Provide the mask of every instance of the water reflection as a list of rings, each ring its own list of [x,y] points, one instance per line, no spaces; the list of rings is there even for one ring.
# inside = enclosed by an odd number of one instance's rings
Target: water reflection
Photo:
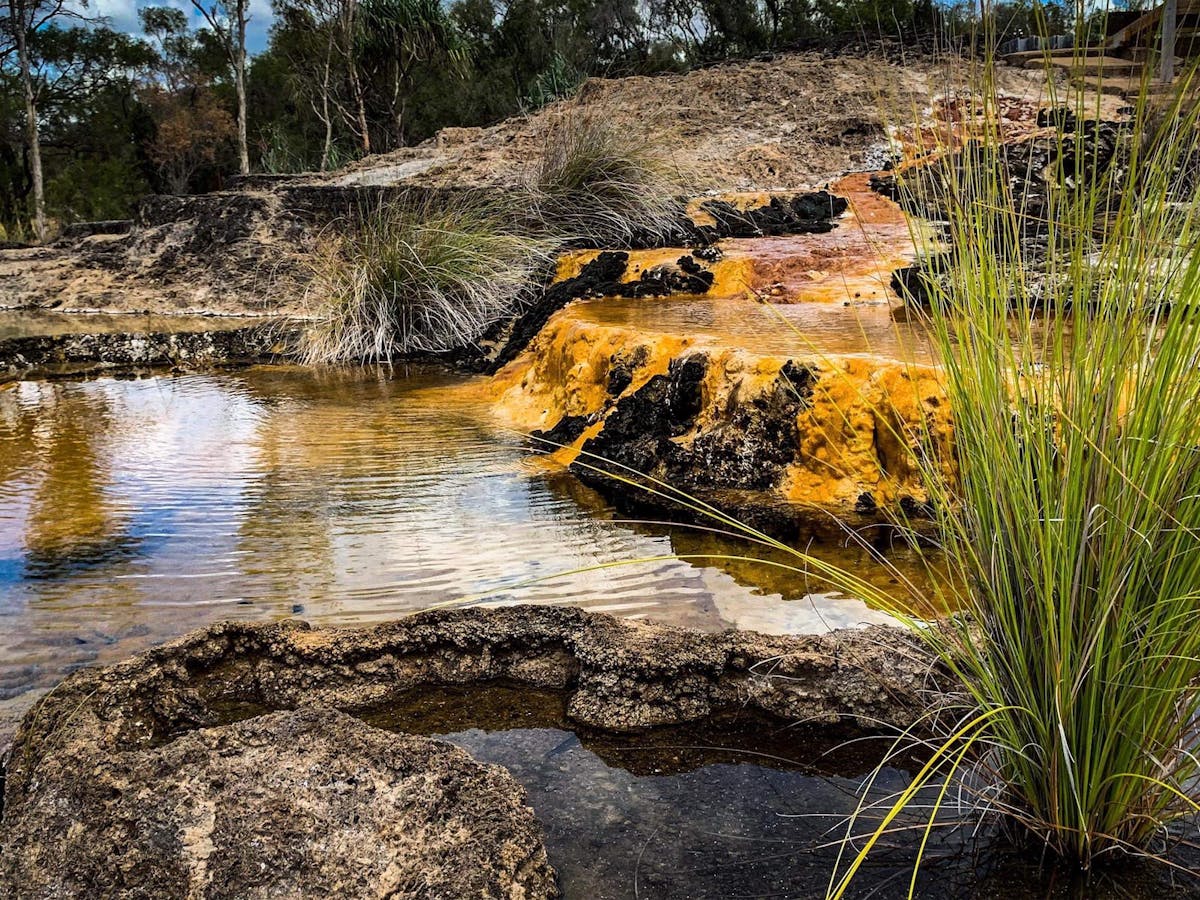
[[[76,666],[115,659],[220,618],[276,619],[296,615],[325,624],[360,624],[466,596],[488,597],[489,602],[565,603],[710,630],[735,625],[773,630],[812,630],[886,618],[858,602],[824,596],[798,577],[790,581],[745,567],[664,560],[540,580],[554,573],[681,552],[735,552],[682,530],[621,524],[603,501],[567,475],[546,476],[529,464],[522,438],[493,428],[482,393],[462,391],[462,380],[443,376],[397,377],[373,370],[318,374],[300,369],[262,368],[221,376],[191,375],[65,383],[22,383],[0,392],[0,731],[32,701],[32,691],[47,688]]]
[[[491,682],[486,689],[423,688],[365,716],[375,726],[448,739],[481,761],[502,765],[523,785],[544,832],[548,856],[567,900],[620,900],[636,896],[685,900],[744,898],[809,898],[825,896],[850,815],[860,811],[854,834],[869,835],[925,759],[905,753],[893,758],[865,785],[893,741],[892,734],[860,735],[795,723],[784,726],[736,713],[706,722],[623,735],[591,731],[569,722],[562,696]],[[922,850],[915,897],[1002,900],[1150,900],[1161,897],[1199,897],[1195,848],[1184,843],[1172,849],[1169,866],[1122,859],[1117,867],[1085,873],[1054,868],[1034,851],[1014,847],[972,801],[969,783],[956,782],[943,800],[927,845],[920,847],[939,787],[927,788],[899,813],[860,870],[847,896],[878,900],[908,898],[913,864]],[[1179,836],[1196,828],[1192,821],[1175,829]]]
[[[668,298],[642,299],[609,298],[584,301],[573,306],[573,316],[602,325],[626,327],[638,333],[687,334],[701,345],[742,348],[765,355],[862,356],[889,358],[907,362],[926,363],[934,361],[929,336],[919,324],[893,315],[893,308],[886,304],[847,305],[823,303],[771,304],[744,297],[717,300],[676,295]]]

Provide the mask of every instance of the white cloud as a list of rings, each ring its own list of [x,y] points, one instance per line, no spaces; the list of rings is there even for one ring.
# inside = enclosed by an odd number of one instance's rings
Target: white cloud
[[[88,0],[87,7],[83,8],[77,3],[72,4],[76,10],[90,17],[102,16],[109,27],[122,32],[133,34],[142,34],[138,18],[138,9],[151,6],[167,6],[183,10],[194,27],[203,27],[203,19],[188,0]],[[248,26],[247,45],[252,54],[265,48],[269,29],[273,21],[273,13],[270,0],[250,0],[250,11],[251,19]]]

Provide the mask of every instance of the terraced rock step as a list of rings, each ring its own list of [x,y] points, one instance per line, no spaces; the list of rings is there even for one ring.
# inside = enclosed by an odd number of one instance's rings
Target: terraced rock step
[[[508,423],[541,439],[552,460],[636,504],[663,501],[645,490],[599,474],[608,471],[630,479],[638,472],[784,537],[843,534],[843,528],[876,525],[902,517],[921,517],[926,497],[914,454],[932,449],[950,464],[950,415],[932,367],[880,356],[764,355],[683,337],[606,325],[579,318],[572,307],[557,314],[522,355],[496,376],[497,412]]]

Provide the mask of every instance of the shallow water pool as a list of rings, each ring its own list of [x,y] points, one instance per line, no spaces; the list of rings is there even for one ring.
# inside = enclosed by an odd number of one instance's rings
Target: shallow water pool
[[[801,575],[711,556],[746,553],[746,546],[677,527],[621,522],[599,495],[570,476],[535,464],[525,438],[494,425],[480,381],[363,368],[321,373],[298,368],[262,367],[221,375],[166,375],[134,380],[26,381],[0,388],[0,727],[7,731],[36,695],[79,666],[112,661],[215,620],[302,617],[322,624],[363,624],[466,597],[493,603],[559,603],[708,630],[733,626],[778,632],[808,632],[887,619],[857,600],[828,596]],[[860,551],[828,547],[821,551],[863,571],[868,559]],[[663,558],[679,553],[709,557],[688,562]]]
[[[754,898],[824,898],[845,837],[851,835],[839,871],[845,869],[923,760],[903,752],[875,771],[893,739],[736,717],[630,735],[605,734],[578,728],[566,717],[562,695],[493,684],[475,688],[423,689],[365,718],[379,727],[437,736],[463,748],[478,760],[502,765],[521,783],[544,830],[548,856],[557,871],[565,900],[748,900]],[[943,800],[918,875],[915,896],[937,900],[1151,900],[1163,897],[1198,898],[1200,882],[1165,865],[1139,865],[1126,859],[1119,870],[1100,870],[1089,877],[1044,866],[1037,856],[1012,847],[957,786]],[[923,792],[890,825],[856,877],[846,898],[908,898],[913,867],[937,794],[936,788]],[[1171,859],[1180,866],[1196,867],[1196,850],[1177,846]],[[849,820],[862,801],[862,810],[853,824]]]

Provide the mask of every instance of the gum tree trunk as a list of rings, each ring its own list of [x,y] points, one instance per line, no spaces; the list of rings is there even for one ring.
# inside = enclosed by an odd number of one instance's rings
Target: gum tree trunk
[[[247,138],[247,103],[245,77],[246,57],[246,48],[247,0],[237,0],[236,10],[237,42],[235,50],[235,80],[238,108],[237,122],[238,134],[239,164],[240,174],[244,176],[250,174]]]
[[[33,86],[27,43],[27,37],[23,22],[17,22],[14,14],[13,23],[18,53],[18,58],[25,104],[27,141],[29,146],[33,197],[34,201],[34,216],[33,221],[35,233],[40,243],[46,240],[46,223],[43,173],[40,150],[40,138],[37,117],[36,97]]]

